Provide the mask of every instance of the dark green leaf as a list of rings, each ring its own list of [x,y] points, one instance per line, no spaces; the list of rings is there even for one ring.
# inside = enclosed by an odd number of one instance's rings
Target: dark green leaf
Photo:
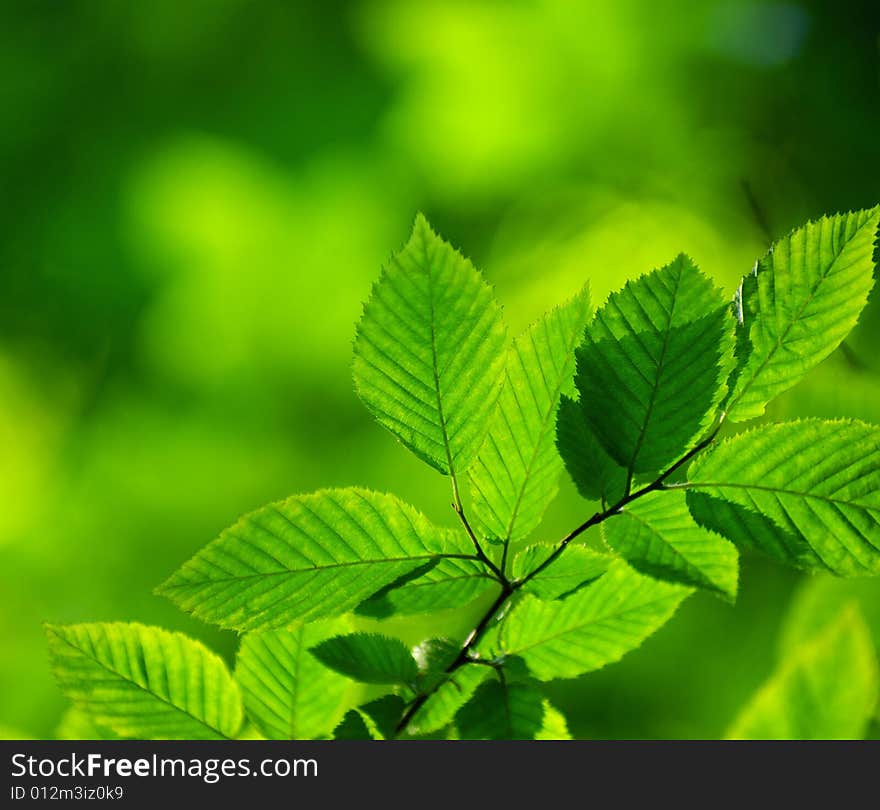
[[[418,667],[408,647],[398,639],[372,633],[355,633],[326,639],[311,649],[311,653],[327,667],[349,677],[364,683],[381,684],[410,684],[415,682],[418,676]]]
[[[635,473],[655,473],[678,458],[712,421],[731,365],[734,322],[722,294],[683,254],[666,266],[627,284],[620,292],[611,295],[586,331],[586,342],[577,350],[577,383],[582,411],[597,438],[617,463]]]
[[[520,682],[510,683],[496,679],[482,683],[470,699],[455,715],[455,723],[462,739],[492,740],[503,739],[525,740],[534,738],[541,729],[544,717],[544,701],[539,691],[532,685]]]
[[[611,458],[596,438],[577,400],[562,396],[558,410],[556,444],[568,472],[581,495],[588,500],[600,501],[604,504],[615,504],[625,493],[627,471]]]

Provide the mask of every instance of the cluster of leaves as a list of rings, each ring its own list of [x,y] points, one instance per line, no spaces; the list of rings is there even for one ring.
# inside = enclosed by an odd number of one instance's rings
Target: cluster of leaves
[[[441,528],[392,495],[351,487],[295,496],[247,514],[170,577],[158,591],[198,618],[243,633],[234,675],[204,646],[177,634],[129,623],[48,627],[53,664],[62,687],[96,727],[126,737],[231,737],[254,732],[273,739],[323,737],[382,738],[439,734],[481,739],[565,737],[565,721],[540,692],[542,681],[575,677],[615,662],[664,624],[697,587],[734,601],[738,583],[738,547],[756,550],[801,569],[848,576],[880,573],[880,428],[851,420],[807,420],[762,426],[722,438],[720,429],[760,416],[771,399],[791,387],[835,349],[854,326],[872,288],[879,208],[812,221],[776,244],[740,285],[732,305],[686,255],[629,283],[594,313],[587,288],[509,343],[500,308],[478,271],[418,217],[410,241],[394,256],[376,283],[357,330],[353,368],[356,390],[375,418],[417,456],[450,479],[458,528]],[[849,612],[781,670],[734,725],[734,736],[798,734],[784,704],[797,704],[825,648],[857,650]],[[355,630],[358,618],[429,613],[482,600],[488,607],[467,639],[429,638],[413,650],[398,639]],[[532,542],[564,468],[597,512],[557,543]],[[374,698],[356,706],[352,681],[368,685]],[[783,718],[767,721],[768,705]]]

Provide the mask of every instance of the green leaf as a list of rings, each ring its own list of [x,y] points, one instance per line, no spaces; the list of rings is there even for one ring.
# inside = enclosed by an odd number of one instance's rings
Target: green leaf
[[[380,740],[394,739],[397,725],[403,714],[405,706],[403,699],[396,695],[387,695],[348,711],[333,733],[333,739]]]
[[[379,634],[359,632],[330,638],[311,648],[311,653],[327,667],[349,677],[364,683],[379,684],[413,684],[418,676],[418,666],[408,647],[400,640]]]
[[[200,619],[241,631],[279,628],[298,622],[339,615],[352,610],[365,599],[402,576],[441,559],[446,554],[470,556],[473,552],[464,535],[433,527],[421,513],[394,497],[351,487],[292,497],[246,515],[175,573],[157,591]]]
[[[409,723],[406,730],[410,735],[423,735],[438,731],[452,722],[458,709],[465,704],[480,684],[493,674],[493,670],[486,665],[470,664],[458,669],[431,694]]]
[[[697,525],[689,513],[684,491],[658,492],[649,493],[628,504],[622,511],[605,522],[602,526],[607,544],[625,559],[638,571],[660,579],[703,588],[716,592],[731,601],[735,601],[738,581],[738,554],[736,548],[726,539]]]
[[[589,293],[585,287],[574,299],[550,312],[514,341],[507,358],[505,381],[487,438],[469,474],[475,516],[489,537],[505,540],[517,540],[526,536],[538,526],[547,507],[556,496],[562,464],[554,445],[556,413],[563,390],[573,392],[574,350],[582,338],[584,329],[591,312]]]
[[[497,588],[497,582],[482,564],[472,560],[448,558],[427,566],[425,572],[415,571],[416,576],[406,575],[382,589],[359,605],[356,610],[356,614],[376,618],[386,618],[395,614],[410,615],[464,607],[491,589]]]
[[[333,733],[333,739],[340,740],[373,740],[374,738],[362,714],[357,709],[352,709],[347,712]]]
[[[588,500],[600,501],[604,504],[614,504],[623,496],[626,488],[627,471],[611,458],[596,438],[584,414],[579,402],[563,395],[560,402],[557,419],[556,446],[570,476],[582,496]]]
[[[541,729],[544,717],[544,701],[539,691],[530,683],[510,682],[494,679],[481,684],[470,699],[455,715],[455,723],[462,739],[489,740],[507,739],[524,740],[533,739]]]
[[[563,714],[553,706],[545,699],[543,703],[544,714],[542,726],[535,736],[535,740],[571,740],[572,738],[568,728],[566,720]]]
[[[46,625],[52,667],[59,683],[66,695],[96,723],[124,737],[143,739],[213,739],[234,738],[242,723],[242,708],[239,690],[221,659],[199,643],[180,634],[138,624],[107,623],[103,624]]]
[[[244,636],[237,655],[235,677],[241,688],[245,709],[250,720],[266,738],[277,740],[317,739],[328,735],[337,723],[346,697],[352,686],[351,681],[320,665],[307,650],[317,643],[348,628],[348,623],[342,619],[303,625],[293,629],[250,633]]]
[[[810,370],[837,348],[857,322],[873,284],[873,254],[880,213],[880,206],[869,210],[827,217],[809,223],[778,242],[741,283],[734,305],[738,321],[736,354],[738,362],[732,377],[730,398],[726,405],[727,419],[741,421],[762,415],[769,401],[798,382]]]
[[[478,647],[489,658],[499,654],[522,657],[532,674],[540,680],[575,677],[617,661],[626,653],[636,648],[671,617],[679,604],[691,591],[686,588],[653,580],[635,572],[621,561],[617,561],[594,583],[575,592],[561,601],[550,602],[528,595],[515,605],[496,633],[487,634]]]
[[[577,351],[577,373],[575,379],[584,416],[604,448],[618,464],[635,473],[655,472],[677,459],[712,422],[732,360],[734,322],[723,296],[686,256],[680,255],[669,265],[628,283],[620,292],[612,294],[586,330],[586,341]]]
[[[424,641],[413,649],[413,655],[418,664],[420,674],[419,691],[427,693],[436,687],[446,676],[446,670],[457,658],[462,646],[446,638],[432,638]]]
[[[359,711],[365,719],[373,737],[377,739],[390,739],[395,736],[396,728],[402,717],[405,707],[404,701],[399,695],[389,694],[376,699],[360,707]]]
[[[417,216],[409,242],[392,259],[373,288],[356,333],[353,370],[356,391],[376,419],[423,460],[445,474],[463,473],[475,458],[485,436],[502,385],[506,336],[501,313],[491,290],[471,263],[435,234],[422,215]]]
[[[570,545],[563,554],[543,571],[525,584],[523,590],[545,600],[555,600],[573,592],[604,574],[613,560],[610,555],[600,553],[583,546]],[[556,547],[550,544],[535,544],[524,549],[513,558],[512,575],[515,579],[522,579],[546,560]]]
[[[829,570],[842,577],[880,573],[880,428],[856,421],[807,420],[764,426],[729,438],[691,464],[688,474],[687,504],[697,522],[745,547],[754,548],[778,560],[809,570]]]
[[[730,729],[727,736],[736,739],[862,739],[876,704],[878,678],[876,657],[871,636],[857,608],[851,604],[822,633],[791,651],[778,670],[754,695]]]

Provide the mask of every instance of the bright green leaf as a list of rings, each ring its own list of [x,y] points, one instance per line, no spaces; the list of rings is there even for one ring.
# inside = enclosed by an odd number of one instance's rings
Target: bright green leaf
[[[604,504],[615,504],[625,493],[627,471],[611,458],[596,438],[583,412],[580,403],[563,395],[558,411],[556,441],[557,449],[571,478],[582,496],[589,500],[600,501]]]
[[[736,596],[738,580],[738,554],[734,545],[719,535],[697,525],[688,510],[685,494],[681,491],[650,492],[629,504],[619,513],[602,524],[606,543],[637,570],[656,578],[711,590],[733,601]]]
[[[359,605],[356,614],[376,618],[386,618],[395,614],[410,615],[464,607],[489,590],[498,587],[497,582],[488,572],[484,565],[473,560],[446,558],[426,567],[425,573],[413,572],[416,576],[409,574],[390,584]]]
[[[655,472],[677,459],[714,419],[716,408],[725,391],[724,383],[731,365],[734,323],[723,296],[686,256],[680,255],[669,265],[628,283],[620,292],[612,294],[586,330],[586,341],[577,351],[577,385],[582,410],[595,435],[616,462],[634,473]]]
[[[379,634],[362,632],[328,638],[311,648],[311,653],[327,667],[349,677],[364,683],[379,684],[410,684],[415,682],[419,674],[417,664],[408,647],[400,640]]]
[[[535,736],[535,740],[571,740],[572,738],[568,728],[566,720],[563,714],[549,703],[550,702],[544,699],[543,704],[544,714],[542,726]]]
[[[455,724],[462,739],[490,740],[505,739],[525,740],[534,738],[541,729],[544,717],[544,701],[539,691],[532,684],[519,682],[507,683],[496,678],[482,683],[470,699],[455,715]]]
[[[745,547],[755,548],[778,560],[809,570],[829,570],[843,577],[880,573],[880,428],[856,421],[830,421],[810,419],[775,425],[767,425],[733,436],[693,462],[688,473],[687,505],[697,522]]]
[[[283,740],[315,739],[328,735],[337,723],[352,685],[350,681],[321,665],[309,652],[309,648],[325,639],[348,629],[348,623],[342,619],[302,625],[293,629],[250,633],[244,636],[236,660],[235,677],[241,688],[245,709],[250,720],[268,739]]]
[[[776,673],[757,691],[729,730],[727,737],[737,739],[862,739],[876,704],[878,679],[876,655],[870,633],[856,607],[850,604],[821,634],[791,650]]]
[[[403,575],[440,560],[444,554],[471,555],[473,550],[462,533],[439,529],[431,525],[423,515],[395,497],[351,487],[292,497],[246,515],[175,573],[157,591],[201,619],[228,628],[243,630],[275,629],[302,620],[311,620],[343,614]]]
[[[234,738],[242,724],[242,705],[239,690],[221,659],[199,643],[180,634],[138,624],[104,623],[46,627],[52,666],[62,691],[100,726],[105,726],[120,736],[141,739],[213,739]]]
[[[500,309],[491,290],[471,263],[435,234],[422,215],[418,215],[409,242],[391,260],[376,283],[359,324],[354,349],[353,375],[357,392],[377,420],[422,459],[445,474],[463,473],[475,458],[485,436],[502,385],[506,336]]]
[[[638,574],[621,561],[617,561],[595,582],[556,602],[543,601],[528,594],[515,605],[496,633],[488,634],[478,648],[486,655],[520,656],[530,671],[539,680],[575,677],[617,661],[626,653],[636,648],[671,617],[679,604],[690,592],[687,588],[656,581]]]
[[[739,323],[737,333],[737,366],[733,374],[730,397],[725,406],[729,420],[739,421],[763,415],[766,403],[798,382],[810,370],[837,348],[857,322],[873,284],[873,255],[880,214],[880,206],[869,210],[827,217],[809,223],[778,242],[741,284],[734,305]]]
[[[556,600],[574,591],[604,574],[613,560],[610,555],[600,553],[583,546],[570,545],[559,558],[523,586],[523,590],[545,600]],[[512,573],[514,579],[522,579],[546,560],[556,547],[550,544],[535,544],[524,549],[513,558]]]
[[[469,473],[475,515],[489,537],[505,540],[516,540],[526,536],[537,527],[547,507],[557,494],[562,463],[554,445],[556,414],[562,392],[573,392],[574,350],[582,338],[584,328],[591,312],[589,294],[586,288],[572,300],[550,312],[514,341],[507,358],[505,381],[488,435],[476,461]]]
[[[451,723],[457,711],[470,697],[482,682],[493,673],[492,669],[484,665],[470,664],[458,669],[431,694],[407,726],[408,733],[415,735],[429,734],[439,730]]]

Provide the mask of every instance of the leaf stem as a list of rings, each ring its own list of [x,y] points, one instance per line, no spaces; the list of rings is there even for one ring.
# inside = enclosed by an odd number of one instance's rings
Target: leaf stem
[[[500,568],[487,555],[472,528],[466,516],[461,498],[456,476],[453,472],[451,476],[453,496],[453,502],[452,507],[458,516],[474,546],[477,556],[492,573],[503,586],[507,583],[507,578],[503,572],[504,562]]]

